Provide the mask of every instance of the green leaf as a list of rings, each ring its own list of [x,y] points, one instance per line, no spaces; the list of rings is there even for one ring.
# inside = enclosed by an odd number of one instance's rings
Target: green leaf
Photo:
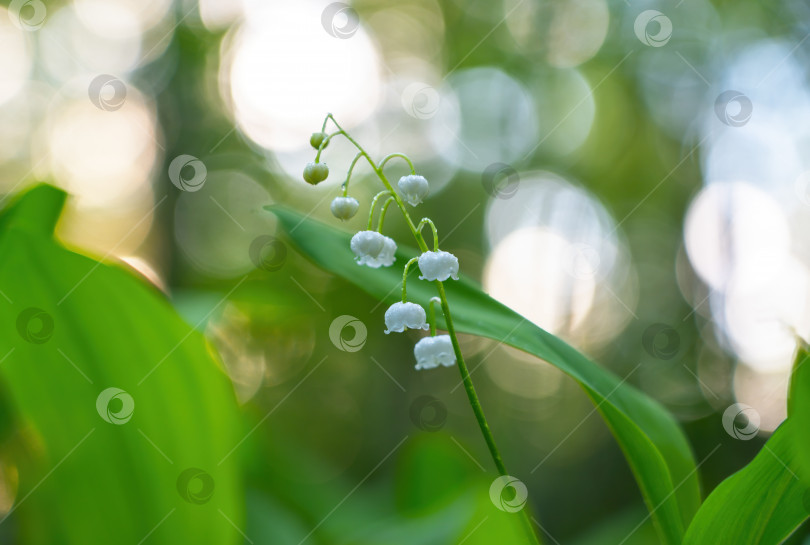
[[[0,524],[18,524],[21,544],[139,543],[160,544],[241,542],[241,536],[227,519],[238,525],[243,521],[243,494],[238,474],[238,454],[223,458],[241,437],[235,398],[229,382],[218,367],[202,336],[179,317],[160,293],[123,268],[100,263],[67,250],[53,240],[51,230],[57,220],[65,195],[53,187],[37,186],[0,214],[0,331],[0,381],[9,396],[14,429],[2,430],[4,459],[19,468],[20,482],[15,504]]]
[[[799,345],[792,373],[788,401],[788,412],[791,420],[795,421],[796,432],[793,437],[797,450],[797,473],[806,485],[810,488],[810,435],[806,432],[810,427],[810,365],[806,365],[810,360],[809,347],[799,338]]]
[[[706,499],[688,530],[683,545],[774,545],[784,542],[808,516],[802,500],[807,489],[796,476],[796,450],[791,436],[797,431],[793,419],[789,418],[775,432],[750,464],[722,482]]]
[[[807,481],[802,481],[799,476],[809,477],[810,445],[806,432],[810,419],[810,366],[803,365],[808,359],[807,346],[801,343],[795,361],[789,393],[788,418],[775,432],[750,464],[722,482],[708,497],[698,512],[687,533],[684,545],[710,543],[736,545],[772,545],[783,543],[808,516],[808,499]]]
[[[667,544],[679,544],[686,527],[700,504],[699,486],[693,456],[684,435],[674,419],[661,406],[608,371],[600,367],[560,339],[536,326],[505,306],[487,296],[472,282],[462,277],[461,281],[449,281],[445,284],[457,331],[493,338],[550,362],[579,382],[591,398],[613,432],[625,454],[663,542]],[[351,235],[304,216],[284,206],[270,206],[269,210],[276,215],[298,249],[321,267],[355,284],[370,294],[389,303],[398,300],[401,275],[401,267],[373,269],[356,265],[349,247]],[[435,293],[434,285],[416,279],[417,275],[412,273],[408,286],[409,299],[424,306]],[[396,264],[402,265],[416,253],[399,249]]]

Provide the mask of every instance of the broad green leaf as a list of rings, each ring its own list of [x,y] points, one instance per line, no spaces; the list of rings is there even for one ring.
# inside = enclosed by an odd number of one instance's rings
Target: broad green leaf
[[[684,435],[674,419],[657,403],[598,365],[558,338],[536,326],[505,306],[488,297],[472,282],[462,277],[461,281],[447,281],[445,285],[457,330],[494,339],[530,353],[551,363],[579,382],[591,398],[613,432],[625,454],[663,542],[667,544],[679,544],[686,527],[700,504],[699,486],[693,456]],[[370,294],[389,303],[398,299],[403,264],[416,253],[400,249],[397,254],[397,266],[379,269],[360,267],[354,262],[349,246],[351,235],[304,216],[284,206],[267,207],[277,216],[293,242],[302,253],[321,267],[355,284]],[[411,274],[408,287],[409,299],[424,305],[436,294],[434,286],[417,278],[418,274]]]
[[[788,413],[795,424],[796,433],[792,434],[797,450],[797,474],[810,489],[810,433],[806,433],[810,428],[810,364],[810,354],[809,347],[800,339],[799,345],[792,373],[788,402]]]
[[[791,436],[796,432],[796,423],[790,417],[775,432],[750,464],[722,482],[706,499],[689,527],[683,545],[776,545],[783,542],[808,516],[802,500],[807,489],[796,476],[796,449]]]
[[[224,457],[242,438],[234,394],[201,335],[179,318],[163,295],[123,268],[100,263],[67,250],[53,240],[52,231],[66,196],[54,187],[37,186],[0,214],[0,360],[0,382],[13,410],[13,430],[3,430],[4,461],[19,468],[20,484],[12,510],[0,523],[18,525],[21,544],[146,543],[150,544],[209,543],[218,545],[241,542],[242,538],[232,524],[240,525],[244,519],[242,491],[238,471],[239,453]]]
[[[800,475],[808,476],[806,465],[810,460],[807,426],[810,421],[810,366],[803,365],[808,359],[807,346],[800,344],[791,379],[788,408],[788,419],[779,427],[750,464],[721,483],[709,496],[701,507],[687,532],[685,545],[709,543],[736,545],[772,545],[783,543],[807,517],[807,484],[800,479]]]

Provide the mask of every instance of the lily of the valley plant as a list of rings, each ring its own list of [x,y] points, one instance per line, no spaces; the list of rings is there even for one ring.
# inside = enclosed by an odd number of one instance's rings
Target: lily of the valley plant
[[[359,150],[351,163],[341,189],[341,195],[334,198],[330,207],[334,216],[343,221],[354,217],[360,208],[360,203],[349,195],[349,183],[358,160],[365,159],[384,186],[384,190],[375,195],[370,204],[367,229],[357,233],[351,238],[350,248],[358,265],[376,268],[392,266],[395,262],[396,242],[382,233],[386,211],[393,202],[399,209],[422,254],[404,264],[402,282],[401,301],[390,306],[385,313],[386,334],[413,329],[430,330],[429,335],[418,341],[414,349],[417,370],[457,365],[471,406],[494,463],[501,476],[508,475],[484,414],[460,349],[443,283],[449,279],[458,280],[459,262],[453,254],[439,249],[438,229],[431,219],[425,217],[417,224],[413,223],[406,204],[416,208],[429,194],[429,184],[425,177],[417,174],[413,162],[403,153],[394,153],[386,156],[378,163],[340,126],[331,114],[327,114],[320,132],[313,133],[310,143],[317,152],[315,160],[306,165],[303,174],[304,181],[314,185],[323,181],[329,176],[329,168],[319,159],[333,137],[343,136]],[[409,269],[415,262],[421,273],[419,279],[434,283],[438,295],[430,300],[428,312],[421,305],[407,300],[406,286]],[[394,157],[404,160],[410,169],[410,173],[397,180],[397,192],[382,170]],[[445,319],[447,334],[437,335],[434,304],[440,306]],[[534,543],[539,543],[526,509],[522,513],[527,532]],[[429,247],[421,232],[426,225],[431,227],[433,242],[433,251]],[[376,230],[373,229],[373,217],[378,202],[382,197]],[[334,124],[335,132],[326,132],[330,120]]]

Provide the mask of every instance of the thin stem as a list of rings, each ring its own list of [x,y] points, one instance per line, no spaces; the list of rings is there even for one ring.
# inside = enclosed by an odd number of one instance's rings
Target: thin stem
[[[430,335],[435,337],[436,333],[436,327],[435,312],[434,303],[439,303],[441,306],[441,299],[438,297],[432,297],[429,302],[429,315]]]
[[[372,201],[369,212],[368,225],[368,231],[372,230],[373,220],[373,215],[377,201],[382,196],[391,193],[388,190],[382,191],[375,195]]]
[[[384,203],[381,209],[380,215],[379,215],[377,231],[381,233],[386,212],[390,204],[394,201],[393,197],[389,197]]]
[[[354,168],[357,162],[363,155],[362,153],[358,153],[354,158],[351,163],[347,173],[347,176],[346,180],[342,186],[343,194],[344,197],[348,195],[348,188],[350,179]]]
[[[338,123],[331,114],[327,114],[327,118],[332,120],[343,136],[358,149],[368,161],[372,168],[387,190],[391,193],[409,228],[416,240],[417,244],[422,252],[429,250],[421,234],[417,230],[405,207],[405,205],[401,198],[394,190],[392,185],[383,172],[371,158],[361,145],[344,130]]]
[[[384,169],[386,163],[390,160],[396,157],[404,159],[408,163],[412,175],[415,174],[415,169],[414,165],[411,160],[407,155],[400,153],[392,153],[382,159],[379,165],[380,170]]]
[[[342,130],[326,136],[320,144],[315,158],[315,162],[318,163],[322,152],[325,149],[332,137],[342,133]]]
[[[431,228],[433,233],[434,245],[434,251],[439,251],[439,245],[438,234],[437,229],[433,221],[426,217],[419,222],[417,229],[420,233],[425,224],[429,224]]]
[[[456,357],[458,367],[462,377],[463,384],[480,429],[491,455],[500,475],[504,476],[508,474],[487,421],[462,354],[455,330],[442,281],[435,281],[440,298],[442,310],[445,317],[446,326]],[[521,512],[525,528],[531,540],[539,545],[540,541],[529,516],[528,509],[524,508]]]
[[[410,265],[418,260],[418,258],[414,257],[407,262],[404,268],[403,274],[402,287],[402,295],[401,299],[403,303],[407,301],[406,285],[408,272],[409,272]]]
[[[488,424],[473,384],[462,354],[453,323],[445,291],[442,282],[437,280],[436,285],[449,336],[450,336],[457,363],[470,404],[494,463],[500,475],[504,476],[508,474]],[[428,247],[420,231],[414,224],[400,196],[394,190],[390,182],[383,172],[381,166],[377,166],[362,146],[347,133],[338,123],[331,114],[327,114],[327,119],[331,119],[341,134],[349,140],[367,160],[399,208],[422,253],[428,251]],[[529,517],[528,509],[523,508],[521,512],[528,534],[533,543],[540,545],[540,541]],[[416,258],[409,261],[406,265],[403,277],[403,302],[405,299],[405,278],[409,266]],[[435,248],[438,249],[438,237],[437,232],[431,221],[433,227]]]

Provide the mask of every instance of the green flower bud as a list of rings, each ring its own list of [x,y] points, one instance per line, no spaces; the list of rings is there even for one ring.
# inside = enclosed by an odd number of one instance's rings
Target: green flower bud
[[[330,207],[333,215],[337,218],[343,220],[347,220],[355,216],[359,207],[359,202],[355,199],[351,197],[338,196],[333,200]]]
[[[328,177],[329,171],[327,165],[324,163],[309,162],[305,167],[303,174],[303,179],[312,185],[315,185],[323,181]]]
[[[310,143],[313,148],[317,150],[319,149],[323,141],[327,138],[327,134],[324,132],[316,132],[311,135]],[[324,148],[328,147],[328,141]]]

